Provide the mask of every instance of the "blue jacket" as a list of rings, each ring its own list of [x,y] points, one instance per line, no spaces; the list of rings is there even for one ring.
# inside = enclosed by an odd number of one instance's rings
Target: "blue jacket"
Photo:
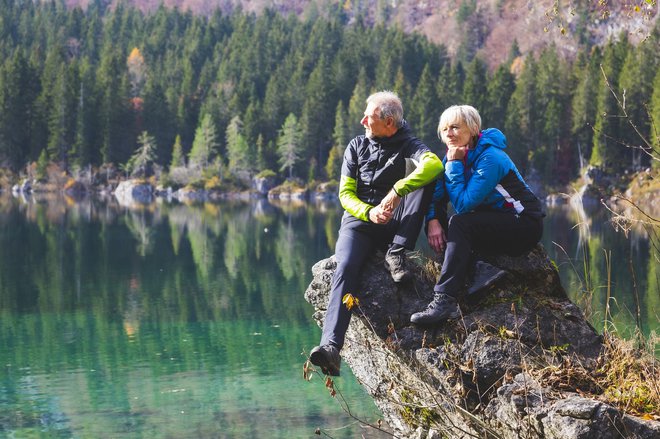
[[[510,212],[517,215],[527,215],[539,218],[545,216],[542,203],[534,194],[525,182],[514,164],[504,150],[506,146],[506,138],[499,129],[490,128],[482,131],[475,147],[468,152],[464,160],[454,160],[447,162],[444,157],[445,169],[444,179],[438,179],[427,217],[427,221],[435,218],[445,222],[447,197],[452,204],[457,214],[473,211],[497,211]]]

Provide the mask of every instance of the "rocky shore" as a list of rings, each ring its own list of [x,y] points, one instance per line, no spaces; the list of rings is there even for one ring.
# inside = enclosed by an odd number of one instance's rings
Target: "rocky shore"
[[[630,415],[603,401],[594,389],[589,389],[590,377],[597,375],[609,359],[604,355],[604,340],[585,319],[580,309],[568,299],[557,272],[541,245],[527,255],[518,258],[500,257],[488,261],[508,271],[508,275],[491,290],[476,297],[470,297],[462,307],[463,318],[436,327],[420,328],[409,323],[410,315],[426,306],[431,297],[433,279],[423,261],[419,261],[414,281],[402,286],[395,284],[383,267],[383,255],[377,255],[365,266],[359,292],[360,306],[355,308],[342,357],[362,385],[373,398],[396,437],[409,438],[471,437],[488,438],[660,438],[660,422]],[[322,325],[335,262],[333,257],[320,261],[312,267],[313,278],[304,296],[317,309],[313,317]]]

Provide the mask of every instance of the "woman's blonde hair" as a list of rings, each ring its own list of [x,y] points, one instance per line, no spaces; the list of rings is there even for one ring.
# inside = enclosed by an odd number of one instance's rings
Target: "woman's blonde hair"
[[[481,118],[477,110],[473,107],[469,105],[454,105],[445,110],[440,117],[437,132],[438,138],[442,139],[442,130],[446,127],[457,122],[464,122],[467,126],[472,137],[478,136],[481,130]]]

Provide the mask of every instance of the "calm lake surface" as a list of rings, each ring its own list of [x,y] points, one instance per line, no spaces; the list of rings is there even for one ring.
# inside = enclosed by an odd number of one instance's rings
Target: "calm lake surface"
[[[317,343],[321,332],[312,319],[313,309],[302,297],[311,277],[310,266],[333,253],[341,213],[339,204],[275,205],[262,201],[194,205],[158,204],[139,210],[128,210],[111,201],[20,200],[4,196],[0,205],[0,436],[20,438],[312,438],[317,427],[332,437],[387,437],[357,424],[342,408],[338,399],[331,398],[319,376],[306,383],[302,378],[303,354]],[[643,234],[635,233],[629,239],[615,233],[604,217],[591,217],[589,231],[573,225],[582,221],[569,208],[550,209],[543,243],[559,267],[565,287],[601,332],[606,321],[623,334],[631,334],[637,326],[646,334],[660,331],[660,269]],[[345,366],[336,384],[357,417],[376,423],[380,413]],[[421,251],[430,252],[421,238]],[[609,281],[606,255],[610,258]]]

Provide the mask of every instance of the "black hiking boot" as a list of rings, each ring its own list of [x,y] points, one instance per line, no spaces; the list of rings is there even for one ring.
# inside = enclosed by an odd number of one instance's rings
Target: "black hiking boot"
[[[321,346],[317,346],[312,349],[310,355],[310,361],[315,365],[320,367],[323,374],[333,376],[340,376],[340,361],[341,361],[338,348],[329,344]]]
[[[399,283],[407,281],[412,277],[411,273],[407,267],[407,263],[405,255],[405,250],[402,246],[395,250],[391,249],[386,252],[384,266],[390,273],[394,282]]]
[[[438,323],[448,319],[454,319],[460,317],[460,310],[456,300],[452,297],[446,294],[440,293],[436,293],[434,298],[427,307],[426,310],[412,314],[410,321],[415,324],[426,325]]]
[[[467,290],[468,295],[474,294],[487,288],[506,275],[507,272],[486,262],[482,261],[477,261],[475,265],[474,275],[471,283],[468,285]]]

